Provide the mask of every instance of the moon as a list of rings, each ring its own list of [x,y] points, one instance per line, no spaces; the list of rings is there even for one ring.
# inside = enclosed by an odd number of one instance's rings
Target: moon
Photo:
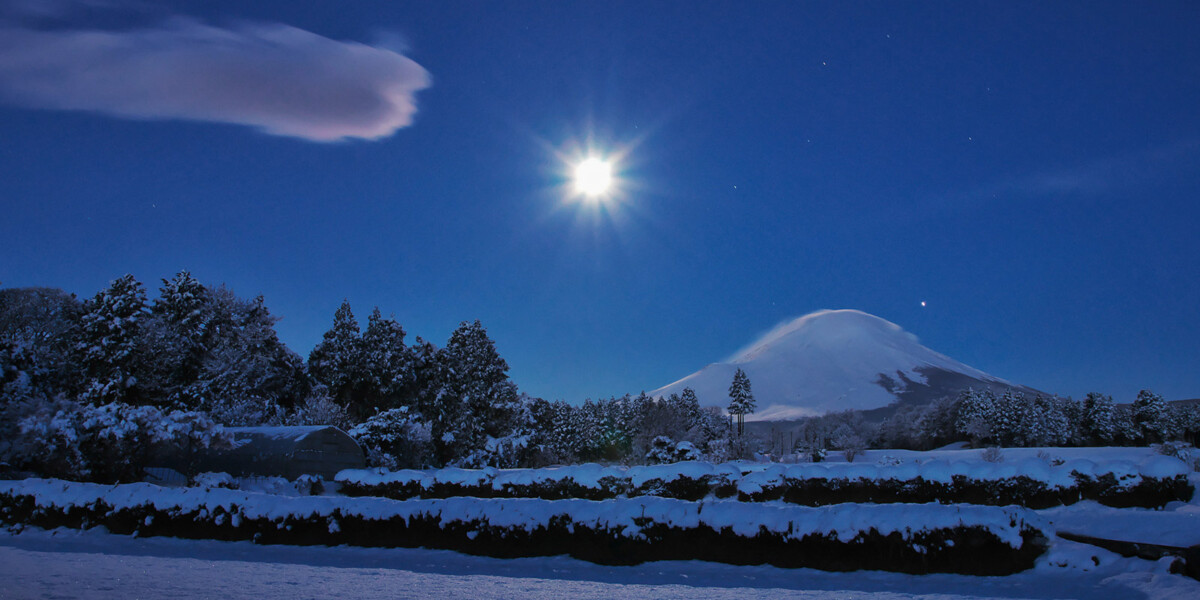
[[[574,184],[576,192],[588,198],[597,199],[605,195],[612,186],[612,165],[608,162],[598,158],[590,157],[577,164],[574,170]]]

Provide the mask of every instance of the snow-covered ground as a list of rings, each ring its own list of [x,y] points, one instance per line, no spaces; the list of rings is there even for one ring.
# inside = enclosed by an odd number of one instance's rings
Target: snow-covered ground
[[[917,576],[877,572],[833,573],[765,567],[743,567],[697,562],[660,562],[631,567],[606,567],[562,557],[527,559],[494,559],[430,550],[265,546],[242,542],[191,541],[163,538],[135,538],[92,531],[26,529],[20,534],[0,533],[0,598],[11,600],[38,599],[235,598],[277,599],[318,598],[644,598],[731,599],[782,598],[827,599],[989,598],[1188,599],[1200,598],[1200,582],[1167,573],[1167,563],[1123,558],[1091,547],[1060,541],[1035,569],[1008,577],[977,577],[950,575]]]

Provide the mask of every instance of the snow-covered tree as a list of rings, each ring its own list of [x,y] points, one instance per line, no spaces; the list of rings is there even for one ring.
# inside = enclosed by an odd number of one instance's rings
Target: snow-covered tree
[[[686,415],[689,421],[689,427],[696,427],[700,426],[703,417],[702,410],[695,392],[691,387],[686,387],[680,392],[678,403],[682,412]]]
[[[737,420],[737,430],[739,438],[744,435],[744,415],[753,413],[755,409],[755,400],[752,394],[750,380],[743,370],[738,368],[735,373],[729,391],[730,402],[727,410],[731,414],[735,415]]]
[[[916,426],[925,450],[943,446],[963,438],[958,433],[957,426],[961,404],[959,399],[954,397],[942,397],[934,400],[922,409],[917,419]]]
[[[289,425],[304,426],[323,426],[330,425],[345,430],[349,429],[352,423],[350,417],[344,408],[333,400],[325,387],[317,385],[309,394],[295,409],[288,417],[287,421]]]
[[[1112,416],[1115,443],[1123,445],[1136,445],[1144,443],[1144,433],[1140,425],[1135,421],[1134,412],[1131,405],[1115,405]]]
[[[359,415],[369,412],[368,408],[359,406],[361,399],[363,354],[359,325],[352,312],[349,302],[345,300],[335,312],[333,324],[329,330],[324,333],[322,341],[317,344],[310,353],[308,361],[308,372],[313,381],[327,387],[335,400],[347,408],[352,415]]]
[[[832,434],[831,443],[834,448],[842,451],[847,461],[851,462],[866,448],[866,443],[862,436],[854,427],[847,423],[843,423],[834,430]]]
[[[77,355],[86,372],[86,383],[81,395],[88,403],[99,404],[114,402],[137,402],[142,400],[138,380],[145,366],[141,330],[149,314],[144,287],[133,276],[128,274],[113,281],[92,300],[84,304],[76,348]]]
[[[384,318],[377,306],[368,319],[368,325],[361,339],[362,374],[365,397],[361,403],[359,416],[363,416],[362,408],[369,414],[378,409],[396,408],[402,406],[415,408],[415,369],[413,352],[404,344],[405,332],[401,325],[392,318]]]
[[[1006,390],[994,401],[991,426],[996,442],[1001,446],[1018,446],[1023,444],[1025,431],[1023,427],[1029,424],[1031,420],[1026,414],[1031,408],[1030,404],[1024,394]]]
[[[151,313],[160,317],[173,326],[178,333],[186,339],[197,341],[204,335],[209,317],[206,309],[209,303],[208,290],[186,270],[178,272],[172,280],[163,279],[159,298],[154,302]]]
[[[829,422],[821,419],[810,419],[803,422],[798,430],[793,449],[808,456],[812,462],[819,462],[824,459],[827,453],[831,432],[829,428]]]
[[[702,445],[700,447],[709,460],[716,462],[722,462],[728,459],[731,448],[729,443],[732,433],[729,420],[719,407],[710,406],[701,408],[699,418],[699,428],[701,432]]]
[[[187,271],[181,271],[171,280],[163,279],[159,297],[151,307],[151,318],[142,330],[146,345],[154,359],[148,370],[153,381],[146,382],[154,404],[179,408],[196,408],[198,400],[188,394],[199,379],[204,359],[209,351],[209,325],[213,315],[208,290]]]
[[[1191,440],[1194,444],[1200,436],[1200,404],[1176,404],[1168,406],[1168,419],[1171,424],[1170,439],[1179,440]]]
[[[143,468],[149,465],[153,458],[213,447],[227,447],[233,440],[206,415],[198,412],[164,411],[154,407],[113,403],[97,406],[70,403],[25,417],[21,422],[15,452],[10,456],[15,466],[48,476],[109,483],[141,480]]]
[[[1056,399],[1048,398],[1038,395],[1031,399],[1021,397],[1025,408],[1019,426],[1019,434],[1017,438],[1021,445],[1030,447],[1047,446],[1059,446],[1064,444],[1068,441],[1071,430],[1071,426],[1064,414],[1062,404]]]
[[[1166,405],[1162,397],[1148,390],[1140,390],[1132,406],[1133,420],[1143,440],[1148,443],[1160,442],[1163,440],[1166,421]]]
[[[0,351],[0,390],[11,382],[51,395],[78,389],[83,371],[72,355],[79,326],[82,304],[74,295],[52,288],[0,289],[0,348],[8,348]]]
[[[708,441],[705,437],[701,421],[701,413],[698,403],[690,389],[685,389],[686,397],[674,394],[664,399],[655,400],[644,395],[635,398],[633,402],[637,409],[629,430],[632,435],[634,455],[646,456],[656,438],[664,437],[676,442],[689,442],[701,445]]]
[[[549,430],[545,432],[547,440],[548,458],[549,463],[569,463],[577,461],[582,444],[582,437],[579,430],[578,408],[561,401],[551,402],[549,421],[551,425]]]
[[[270,314],[261,296],[248,300],[239,298],[226,288],[209,289],[211,319],[208,343],[210,347],[203,360],[199,377],[187,393],[196,400],[199,407],[210,412],[219,422],[228,425],[249,425],[278,424],[284,421],[286,410],[292,408],[306,396],[308,387],[302,359],[280,341],[274,327],[277,319]]]
[[[1088,445],[1102,445],[1111,443],[1114,439],[1116,434],[1114,420],[1114,402],[1110,396],[1090,391],[1085,397],[1081,404],[1080,411],[1082,439],[1082,443]]]
[[[16,421],[29,409],[28,403],[42,404],[56,397],[71,395],[80,388],[83,374],[78,362],[73,355],[81,304],[74,296],[56,289],[44,288],[0,289],[0,452],[13,435]]]
[[[538,468],[561,462],[554,454],[551,439],[554,417],[554,409],[552,403],[540,398],[521,393],[518,400],[519,407],[513,419],[514,426],[511,434],[513,438],[524,437],[525,445],[518,453],[517,466]]]
[[[875,446],[886,448],[911,449],[924,449],[924,439],[921,430],[922,409],[918,406],[901,404],[893,414],[885,419],[874,432]],[[977,435],[984,436],[990,435],[990,430],[981,430]],[[971,421],[971,427],[975,427],[975,421]],[[824,430],[829,431],[827,425]]]
[[[408,468],[423,468],[432,465],[433,453],[430,431],[427,425],[423,423],[419,415],[412,412],[406,406],[380,412],[347,431],[367,453],[369,465],[391,469]]]
[[[586,461],[626,461],[630,459],[637,431],[637,401],[627,396],[622,397],[596,400],[586,399],[582,405],[570,408],[567,427],[571,431],[577,460]]]
[[[990,390],[980,391],[969,389],[961,393],[959,397],[959,407],[957,423],[957,430],[960,435],[971,440],[973,446],[977,447],[993,441],[995,437],[992,424],[996,410],[996,397]]]
[[[483,326],[477,319],[472,323],[462,322],[452,334],[446,346],[439,354],[441,366],[441,392],[436,399],[430,423],[433,435],[433,441],[439,460],[448,463],[482,449],[490,438],[503,438],[512,431],[512,416],[518,404],[517,387],[507,378],[508,365],[500,356]]]

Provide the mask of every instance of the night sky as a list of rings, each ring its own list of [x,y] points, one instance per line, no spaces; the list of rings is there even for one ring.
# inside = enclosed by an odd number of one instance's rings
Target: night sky
[[[1144,387],[1176,400],[1200,394],[1200,2],[446,2],[0,2],[0,286],[57,286],[87,298],[127,271],[157,293],[159,280],[187,268],[204,284],[226,284],[243,298],[263,294],[286,344],[306,357],[346,298],[363,321],[376,304],[417,335],[442,345],[459,321],[481,319],[525,393],[568,401],[654,389],[728,356],[777,323],[821,308],[857,308],[895,322],[941,353],[1011,381],[1067,396],[1103,391],[1126,403]],[[590,153],[614,159],[617,187],[603,202],[581,200],[570,185],[571,163]]]

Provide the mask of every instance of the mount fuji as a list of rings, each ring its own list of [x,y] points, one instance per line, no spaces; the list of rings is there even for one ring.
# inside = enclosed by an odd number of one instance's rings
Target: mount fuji
[[[856,310],[821,310],[781,324],[726,362],[712,363],[699,371],[650,393],[656,397],[680,392],[686,387],[693,388],[702,404],[724,407],[728,402],[728,388],[738,367],[747,374],[759,409],[746,420],[769,421],[785,420],[851,409],[869,411],[881,417],[902,404],[923,404],[942,397],[952,396],[968,388],[1036,394],[1037,390],[1017,385],[968,366],[923,346],[915,336],[887,320]]]

